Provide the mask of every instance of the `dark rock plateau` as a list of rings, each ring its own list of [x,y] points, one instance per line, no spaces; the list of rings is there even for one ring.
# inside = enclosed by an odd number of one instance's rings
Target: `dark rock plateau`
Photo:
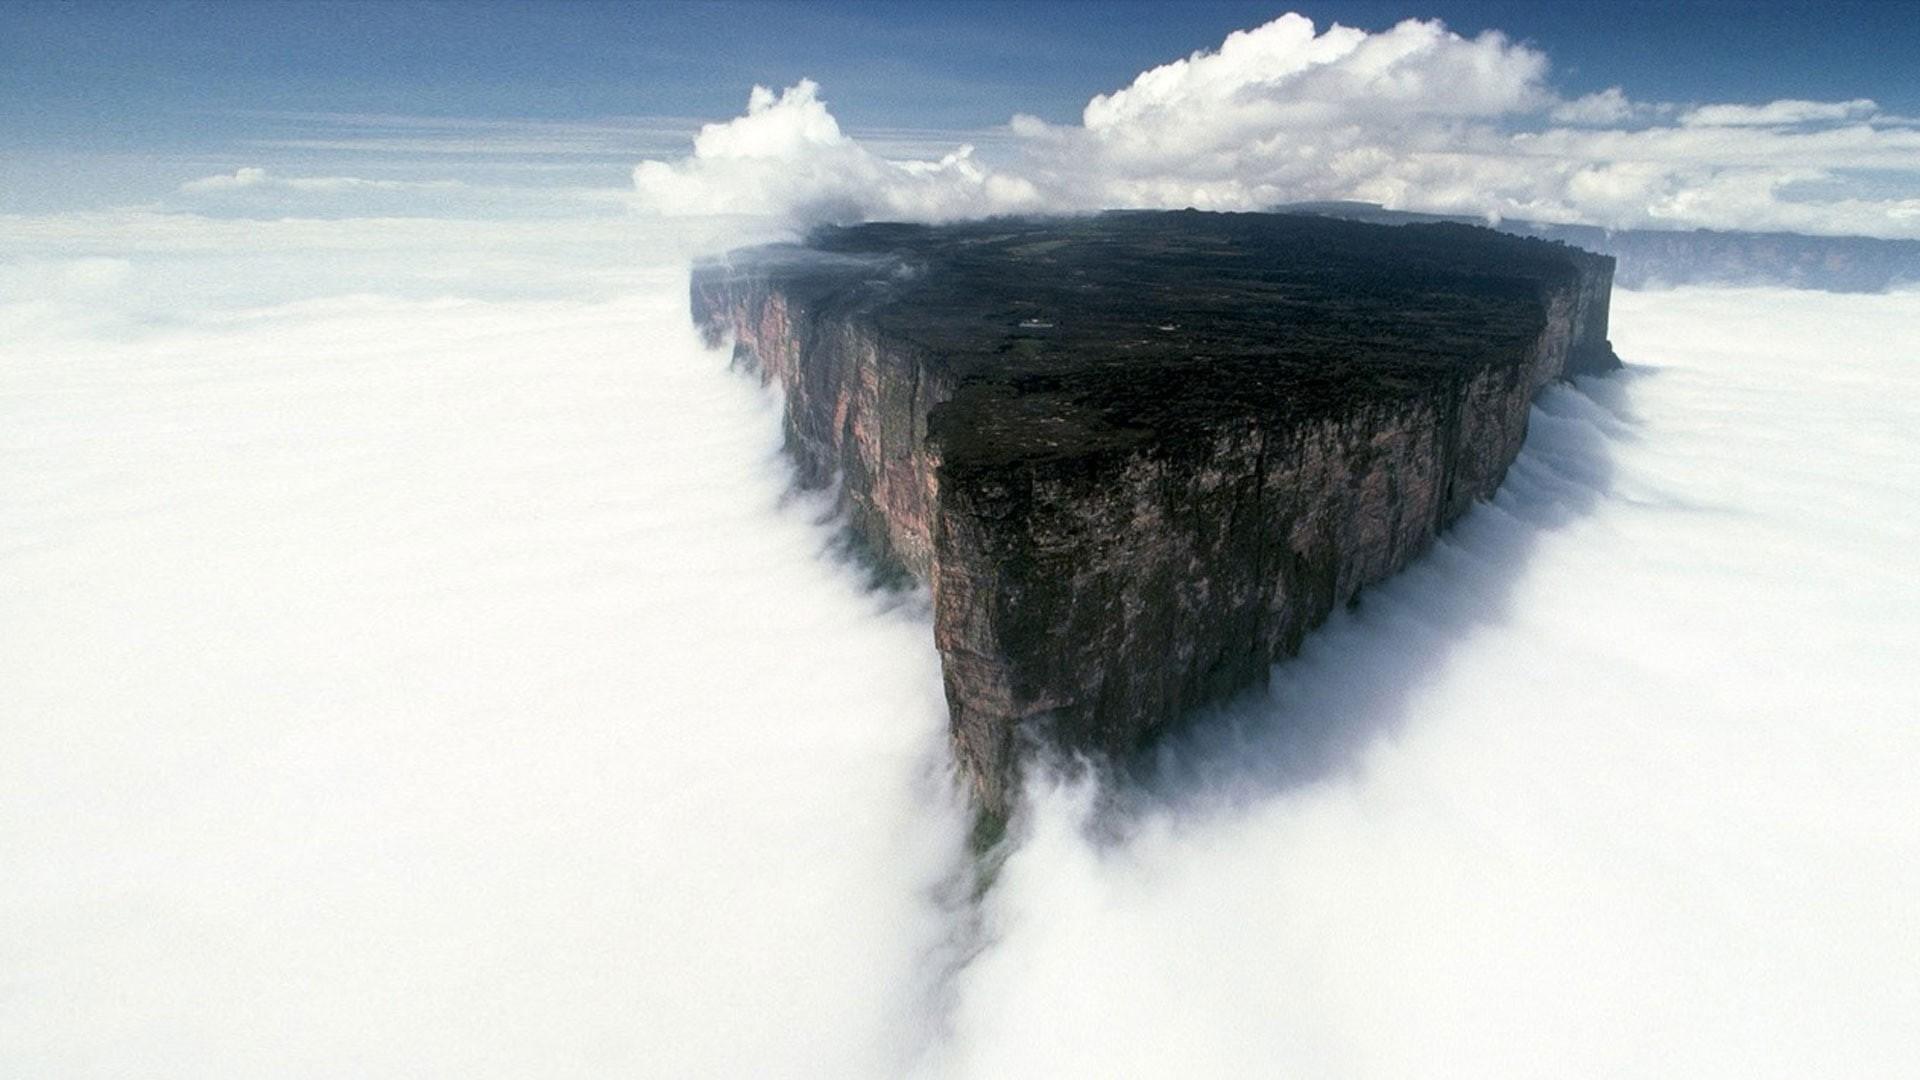
[[[818,231],[808,243],[742,250],[694,270],[692,310],[710,343],[735,342],[736,356],[784,389],[788,443],[806,483],[843,485],[854,527],[884,561],[931,587],[955,752],[988,814],[1007,812],[1027,742],[1096,756],[1127,754],[1187,711],[1256,684],[1338,605],[1408,563],[1449,523],[1495,490],[1523,442],[1531,399],[1549,381],[1617,366],[1606,336],[1613,259],[1548,242],[1450,223],[1390,227],[1293,214],[1124,213],[1060,220],[997,220],[939,227],[881,224]]]

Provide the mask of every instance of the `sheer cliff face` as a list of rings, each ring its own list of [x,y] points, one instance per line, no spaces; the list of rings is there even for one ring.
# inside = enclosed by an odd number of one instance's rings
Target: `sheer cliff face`
[[[1124,755],[1186,711],[1256,684],[1338,605],[1413,559],[1443,527],[1496,488],[1524,439],[1529,402],[1547,382],[1616,364],[1605,338],[1612,261],[1552,245],[1448,227],[1434,233],[1267,215],[1140,214],[1067,222],[841,230],[802,248],[745,254],[696,271],[692,300],[699,325],[784,390],[789,443],[807,482],[844,484],[855,525],[882,557],[931,586],[957,757],[990,813],[1008,809],[1025,746]]]
[[[884,342],[872,328],[851,317],[828,318],[782,286],[755,272],[740,276],[703,275],[695,284],[695,311],[710,345],[733,336],[737,361],[756,367],[764,379],[778,384],[783,394],[787,447],[808,487],[842,484],[854,526],[883,559],[925,582],[931,578],[934,511],[937,503],[936,459],[926,440],[927,417],[939,400],[939,385],[905,342]]]

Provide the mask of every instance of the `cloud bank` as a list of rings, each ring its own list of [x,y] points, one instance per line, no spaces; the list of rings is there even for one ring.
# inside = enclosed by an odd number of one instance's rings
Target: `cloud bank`
[[[187,218],[170,228],[210,230],[197,246],[157,248],[130,219],[95,223],[91,243],[118,257],[47,248],[30,264],[0,263],[0,587],[9,599],[0,642],[7,697],[0,732],[0,1061],[9,1075],[219,1077],[898,1075],[923,1041],[952,925],[941,901],[963,839],[947,771],[938,663],[920,609],[871,594],[832,554],[828,506],[792,495],[775,403],[700,344],[686,316],[684,258],[669,236],[599,227],[627,268],[614,280],[567,237],[544,258],[571,267],[562,297],[517,278],[480,288],[457,269],[514,230],[443,244],[452,229],[401,230],[381,219],[292,232]],[[438,286],[424,297],[393,289],[398,255]]]
[[[668,213],[767,212],[798,222],[888,219],[936,220],[1030,210],[1073,211],[1125,207],[1251,210],[1291,201],[1356,198],[1392,208],[1622,227],[1768,229],[1920,238],[1920,129],[1867,101],[1680,104],[1632,101],[1618,88],[1567,100],[1552,90],[1547,56],[1492,31],[1468,39],[1435,22],[1411,20],[1375,34],[1334,24],[1322,32],[1303,16],[1290,14],[1230,36],[1219,46],[1144,72],[1126,87],[1090,99],[1078,125],[1014,116],[1006,160],[978,161],[967,146],[940,160],[887,160],[842,132],[811,81],[780,93],[756,87],[745,116],[703,128],[690,157],[642,162],[634,176],[643,205]]]
[[[1038,794],[1028,839],[1004,867],[986,913],[993,942],[961,976],[947,1061],[954,1076],[1774,1076],[1907,1074],[1920,1064],[1903,1018],[1920,1003],[1919,950],[1905,898],[1920,884],[1920,805],[1909,779],[1920,762],[1920,686],[1907,671],[1920,639],[1920,578],[1905,572],[1920,519],[1902,493],[1920,482],[1913,296],[1836,297],[1788,290],[1691,290],[1615,296],[1614,338],[1633,365],[1623,376],[1550,391],[1535,408],[1527,445],[1499,494],[1448,534],[1434,553],[1319,631],[1262,698],[1225,711],[1164,751],[1158,770],[1114,822],[1113,795],[1068,782]]]
[[[0,283],[1,577],[12,606],[0,634],[9,710],[0,746],[0,956],[14,991],[0,999],[0,1061],[33,1076],[688,1076],[1537,1075],[1541,1062],[1587,1075],[1907,1075],[1916,1067],[1906,1021],[1920,1005],[1909,900],[1920,888],[1915,586],[1916,386],[1912,296],[1687,290],[1616,297],[1614,335],[1634,369],[1544,398],[1507,485],[1417,565],[1332,621],[1262,697],[1200,723],[1137,788],[1041,787],[1022,836],[983,902],[969,906],[962,816],[944,776],[944,703],[925,613],[869,594],[833,556],[822,507],[789,492],[777,407],[691,332],[680,249],[637,222],[561,242],[502,286],[453,272],[521,226],[263,223],[132,216],[49,220]],[[393,291],[402,260],[439,292]]]

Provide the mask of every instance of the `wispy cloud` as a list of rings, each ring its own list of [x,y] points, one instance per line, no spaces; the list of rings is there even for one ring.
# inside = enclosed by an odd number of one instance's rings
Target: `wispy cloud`
[[[1866,99],[1832,102],[1784,99],[1760,105],[1725,104],[1705,105],[1690,109],[1681,115],[1680,123],[1690,126],[1792,126],[1805,124],[1872,120],[1880,111],[1876,102]]]
[[[184,194],[197,194],[275,190],[331,193],[365,191],[406,191],[445,192],[465,189],[469,186],[457,180],[408,180],[370,179],[344,176],[292,177],[277,176],[260,167],[240,167],[230,174],[219,174],[185,182],[178,189]]]
[[[240,145],[262,149],[307,150],[370,155],[409,155],[524,158],[545,156],[612,160],[637,154],[683,149],[700,123],[697,119],[667,116],[604,117],[586,120],[551,120],[531,118],[495,118],[323,112],[255,111],[233,114],[258,122],[271,132],[243,140]]]

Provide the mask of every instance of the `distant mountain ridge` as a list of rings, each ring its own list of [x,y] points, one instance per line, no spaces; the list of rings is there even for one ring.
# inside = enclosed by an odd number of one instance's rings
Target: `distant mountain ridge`
[[[1492,223],[1479,218],[1388,210],[1365,202],[1323,201],[1276,206],[1277,212],[1306,214],[1390,225],[1442,222],[1474,224],[1513,234],[1558,241],[1617,259],[1615,283],[1626,288],[1643,289],[1695,284],[1738,285],[1777,285],[1834,292],[1882,292],[1905,285],[1920,285],[1920,241],[1850,236],[1815,236],[1795,233],[1698,230],[1610,230],[1592,226],[1549,224],[1515,219]]]

